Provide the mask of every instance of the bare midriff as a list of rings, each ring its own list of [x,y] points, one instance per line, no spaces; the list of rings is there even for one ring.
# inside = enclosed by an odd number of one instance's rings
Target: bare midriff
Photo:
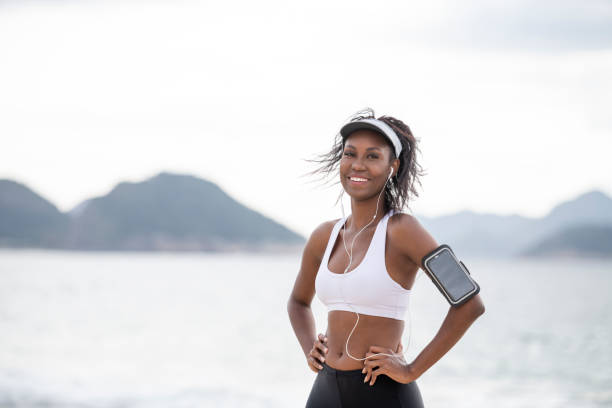
[[[404,321],[383,317],[360,314],[357,326],[352,334],[348,345],[348,349],[351,355],[356,358],[364,358],[371,346],[379,346],[396,351],[400,342],[404,327]],[[345,346],[348,336],[355,325],[357,318],[356,313],[347,311],[329,311],[328,316],[327,333],[326,331],[328,352],[324,361],[333,368],[341,370],[349,370],[362,369],[364,365],[364,360],[358,361],[347,355]]]

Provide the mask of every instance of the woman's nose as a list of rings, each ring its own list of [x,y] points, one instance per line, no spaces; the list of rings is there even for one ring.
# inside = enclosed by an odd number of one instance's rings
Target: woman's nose
[[[364,166],[363,161],[365,160],[362,156],[361,158],[357,157],[351,163],[353,168],[356,167],[360,168],[364,168]]]
[[[355,160],[352,164],[352,169],[365,169],[365,167],[361,162],[359,159],[357,160]]]

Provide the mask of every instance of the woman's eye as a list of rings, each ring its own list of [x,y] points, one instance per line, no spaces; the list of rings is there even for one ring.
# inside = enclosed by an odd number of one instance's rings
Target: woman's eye
[[[375,154],[370,154],[366,157],[370,157],[374,159],[376,159],[379,157]],[[351,152],[345,152],[344,155],[347,156],[353,156],[355,155]]]

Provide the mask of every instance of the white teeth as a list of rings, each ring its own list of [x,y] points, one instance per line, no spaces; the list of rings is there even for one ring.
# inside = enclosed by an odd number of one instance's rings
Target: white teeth
[[[351,177],[350,179],[354,181],[367,181],[367,179],[359,178]]]

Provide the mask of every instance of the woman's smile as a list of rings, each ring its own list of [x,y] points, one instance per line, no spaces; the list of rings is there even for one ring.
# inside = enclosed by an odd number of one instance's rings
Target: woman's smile
[[[352,185],[358,186],[359,185],[364,185],[369,181],[368,179],[355,176],[354,177],[348,176],[350,177],[347,177],[349,181],[349,184]]]

